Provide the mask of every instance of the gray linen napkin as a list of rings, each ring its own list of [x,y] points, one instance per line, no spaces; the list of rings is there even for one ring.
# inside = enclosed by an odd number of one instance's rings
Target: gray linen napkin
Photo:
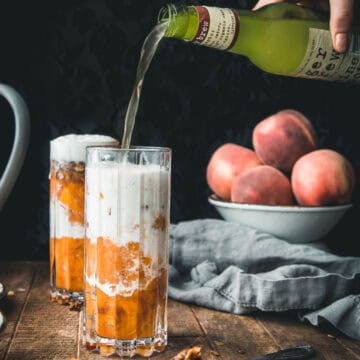
[[[272,235],[242,225],[215,219],[206,219],[182,222],[170,228],[170,250],[169,297],[181,301],[237,314],[245,314],[256,310],[267,311],[275,311],[298,310],[300,319],[307,320],[315,326],[327,321],[350,337],[360,340],[360,258],[337,256],[319,247],[303,244],[291,244]]]

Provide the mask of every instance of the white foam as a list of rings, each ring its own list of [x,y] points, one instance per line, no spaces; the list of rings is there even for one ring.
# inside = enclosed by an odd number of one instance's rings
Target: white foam
[[[86,237],[90,239],[91,243],[96,245],[99,237],[112,242],[117,246],[125,246],[130,242],[139,243],[144,256],[150,256],[153,261],[153,268],[145,268],[149,279],[158,276],[159,267],[158,260],[167,258],[168,227],[154,226],[154,221],[161,216],[166,226],[169,218],[169,202],[170,170],[162,166],[153,164],[139,165],[124,163],[117,163],[110,161],[105,161],[100,163],[87,165],[85,171],[86,185],[85,210],[87,226],[86,231]],[[92,286],[100,289],[109,296],[121,295],[130,296],[139,286],[137,278],[130,283],[123,284],[120,277],[116,284],[108,283],[101,283],[95,274],[87,274],[87,282]],[[96,259],[87,258],[90,263],[97,264]],[[127,270],[138,273],[138,268]],[[135,262],[134,267],[140,266]],[[109,262],[115,259],[108,259]],[[97,256],[102,256],[96,252]]]
[[[125,296],[123,297],[128,297],[132,295],[138,288],[137,283],[135,283],[131,286],[125,286],[121,283],[112,284],[108,282],[106,283],[100,283],[100,282],[96,280],[96,275],[91,275],[93,276],[86,276],[86,280],[89,285],[93,288],[97,288],[99,289],[108,296],[112,297],[118,295]]]
[[[50,158],[59,162],[68,162],[72,161],[77,162],[85,162],[86,154],[86,147],[91,146],[108,146],[106,145],[116,146],[118,145],[118,141],[110,136],[93,134],[86,134],[82,135],[72,134],[68,134],[51,140],[50,145]]]
[[[92,243],[96,243],[98,237],[109,238],[118,246],[123,246],[130,242],[140,242],[144,252],[156,255],[158,247],[166,246],[168,231],[154,226],[154,221],[160,216],[167,223],[169,215],[169,197],[170,175],[169,170],[159,165],[138,165],[126,163],[117,164],[104,162],[96,165],[87,165],[86,170],[86,220],[88,225],[86,234]]]
[[[69,237],[80,240],[84,239],[85,235],[85,230],[83,225],[78,223],[73,223],[69,221],[69,215],[68,208],[55,198],[51,204],[50,219],[50,236],[56,238]]]
[[[152,276],[146,283],[139,285],[138,279],[134,279],[131,283],[131,285],[125,285],[121,282],[121,278],[117,283],[112,283],[108,282],[102,283],[97,280],[96,274],[92,274],[90,275],[86,274],[86,281],[90,287],[99,289],[108,296],[112,297],[115,296],[120,295],[124,297],[128,297],[132,295],[136,290],[141,289],[145,289],[152,280],[156,277],[157,273],[154,271]]]

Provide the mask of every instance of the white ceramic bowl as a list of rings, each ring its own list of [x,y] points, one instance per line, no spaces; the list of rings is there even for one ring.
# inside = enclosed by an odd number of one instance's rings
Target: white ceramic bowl
[[[323,207],[282,206],[276,206],[232,203],[220,200],[214,195],[211,195],[208,200],[217,210],[224,220],[238,223],[252,227],[274,235],[278,237],[293,243],[303,243],[319,241],[335,226],[347,210],[351,208],[352,204]]]

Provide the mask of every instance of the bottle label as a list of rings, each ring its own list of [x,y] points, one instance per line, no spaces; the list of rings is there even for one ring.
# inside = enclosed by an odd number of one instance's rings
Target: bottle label
[[[327,30],[311,28],[309,31],[309,40],[307,50],[303,60],[301,64],[294,73],[290,74],[297,77],[312,78],[332,81],[355,82],[360,82],[360,34],[356,33],[352,34],[352,39],[349,51],[343,54],[338,53],[333,49],[332,44],[331,33]]]
[[[195,6],[196,11],[198,12],[199,22],[198,30],[195,36],[192,40],[193,43],[199,44],[223,50],[227,50],[233,46],[239,32],[239,17],[235,10],[227,8],[223,8],[200,6]]]

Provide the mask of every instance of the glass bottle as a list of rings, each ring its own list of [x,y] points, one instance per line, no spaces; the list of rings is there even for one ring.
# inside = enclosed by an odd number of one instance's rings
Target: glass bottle
[[[245,56],[260,69],[273,74],[335,81],[360,82],[360,28],[354,25],[351,45],[349,51],[343,54],[337,53],[332,46],[331,34],[329,30],[329,19],[328,14],[298,5],[286,3],[277,3],[265,6],[254,11],[202,6],[179,6],[171,4],[161,8],[159,15],[159,23],[167,23],[165,37],[175,38]]]

